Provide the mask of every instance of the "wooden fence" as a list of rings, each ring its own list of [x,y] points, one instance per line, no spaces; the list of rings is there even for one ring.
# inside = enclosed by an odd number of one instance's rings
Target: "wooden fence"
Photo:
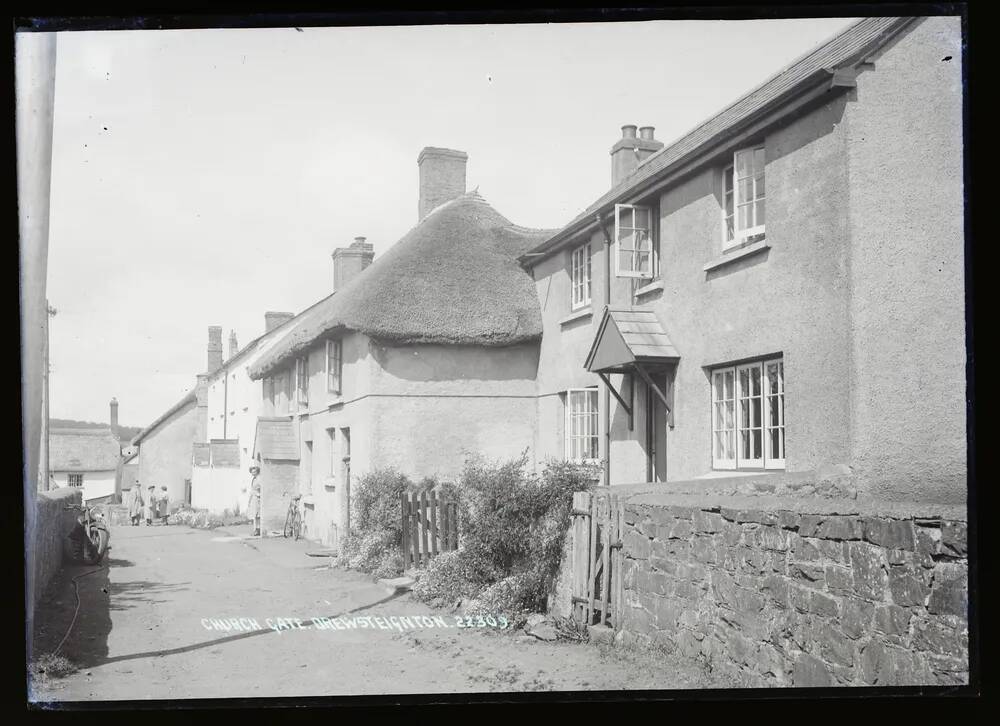
[[[573,544],[572,589],[573,616],[578,622],[589,625],[611,625],[616,630],[620,629],[624,592],[622,575],[624,555],[622,545],[622,535],[624,531],[624,508],[620,499],[612,495],[607,487],[600,487],[588,492],[574,493],[572,531]]]
[[[404,569],[417,565],[425,564],[434,556],[441,553],[458,549],[458,503],[438,497],[436,491],[403,493],[401,497],[402,529],[402,550]]]

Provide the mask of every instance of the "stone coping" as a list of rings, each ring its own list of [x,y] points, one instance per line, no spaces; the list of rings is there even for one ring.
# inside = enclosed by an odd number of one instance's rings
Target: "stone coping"
[[[714,493],[692,494],[663,492],[658,494],[635,494],[626,496],[626,504],[662,507],[669,506],[679,506],[703,509],[714,509],[723,508],[745,510],[772,511],[784,510],[804,514],[827,515],[850,515],[907,519],[935,519],[966,522],[968,509],[963,505],[955,505],[908,502],[891,502],[866,498],[850,499],[835,497],[787,497],[756,495],[734,495]]]
[[[857,494],[855,479],[845,466],[812,472],[778,472],[663,483],[644,483],[612,486],[611,490],[630,504],[654,506],[682,506],[698,508],[725,508],[770,511],[783,510],[806,514],[882,516],[904,519],[943,519],[966,522],[968,517],[965,503],[949,503],[890,501]]]

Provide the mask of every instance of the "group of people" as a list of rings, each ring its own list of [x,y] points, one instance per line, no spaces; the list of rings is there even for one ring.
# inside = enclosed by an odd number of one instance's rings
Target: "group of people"
[[[169,499],[166,485],[161,487],[158,493],[154,485],[149,485],[144,496],[138,481],[126,497],[125,503],[127,504],[132,526],[138,526],[141,519],[145,519],[146,525],[152,525],[153,518],[163,518],[165,525],[169,514]]]

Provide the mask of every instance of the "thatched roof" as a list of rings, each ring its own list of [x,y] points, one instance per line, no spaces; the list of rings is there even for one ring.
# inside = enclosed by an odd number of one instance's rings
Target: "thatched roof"
[[[540,307],[532,278],[517,262],[517,257],[552,234],[552,230],[538,230],[515,226],[473,191],[438,207],[343,288],[301,315],[286,335],[249,368],[252,378],[261,378],[332,331],[345,329],[358,331],[386,343],[429,343],[459,345],[504,346],[539,339],[542,331]]]
[[[49,466],[52,471],[86,472],[91,471],[115,471],[120,455],[120,446],[109,426],[101,428],[58,428],[49,430]]]

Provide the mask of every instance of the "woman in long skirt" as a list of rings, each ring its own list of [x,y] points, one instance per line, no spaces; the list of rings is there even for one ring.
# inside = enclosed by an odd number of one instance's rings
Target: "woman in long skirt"
[[[129,492],[129,514],[132,526],[138,526],[142,515],[143,502],[142,500],[141,489],[137,481]]]

